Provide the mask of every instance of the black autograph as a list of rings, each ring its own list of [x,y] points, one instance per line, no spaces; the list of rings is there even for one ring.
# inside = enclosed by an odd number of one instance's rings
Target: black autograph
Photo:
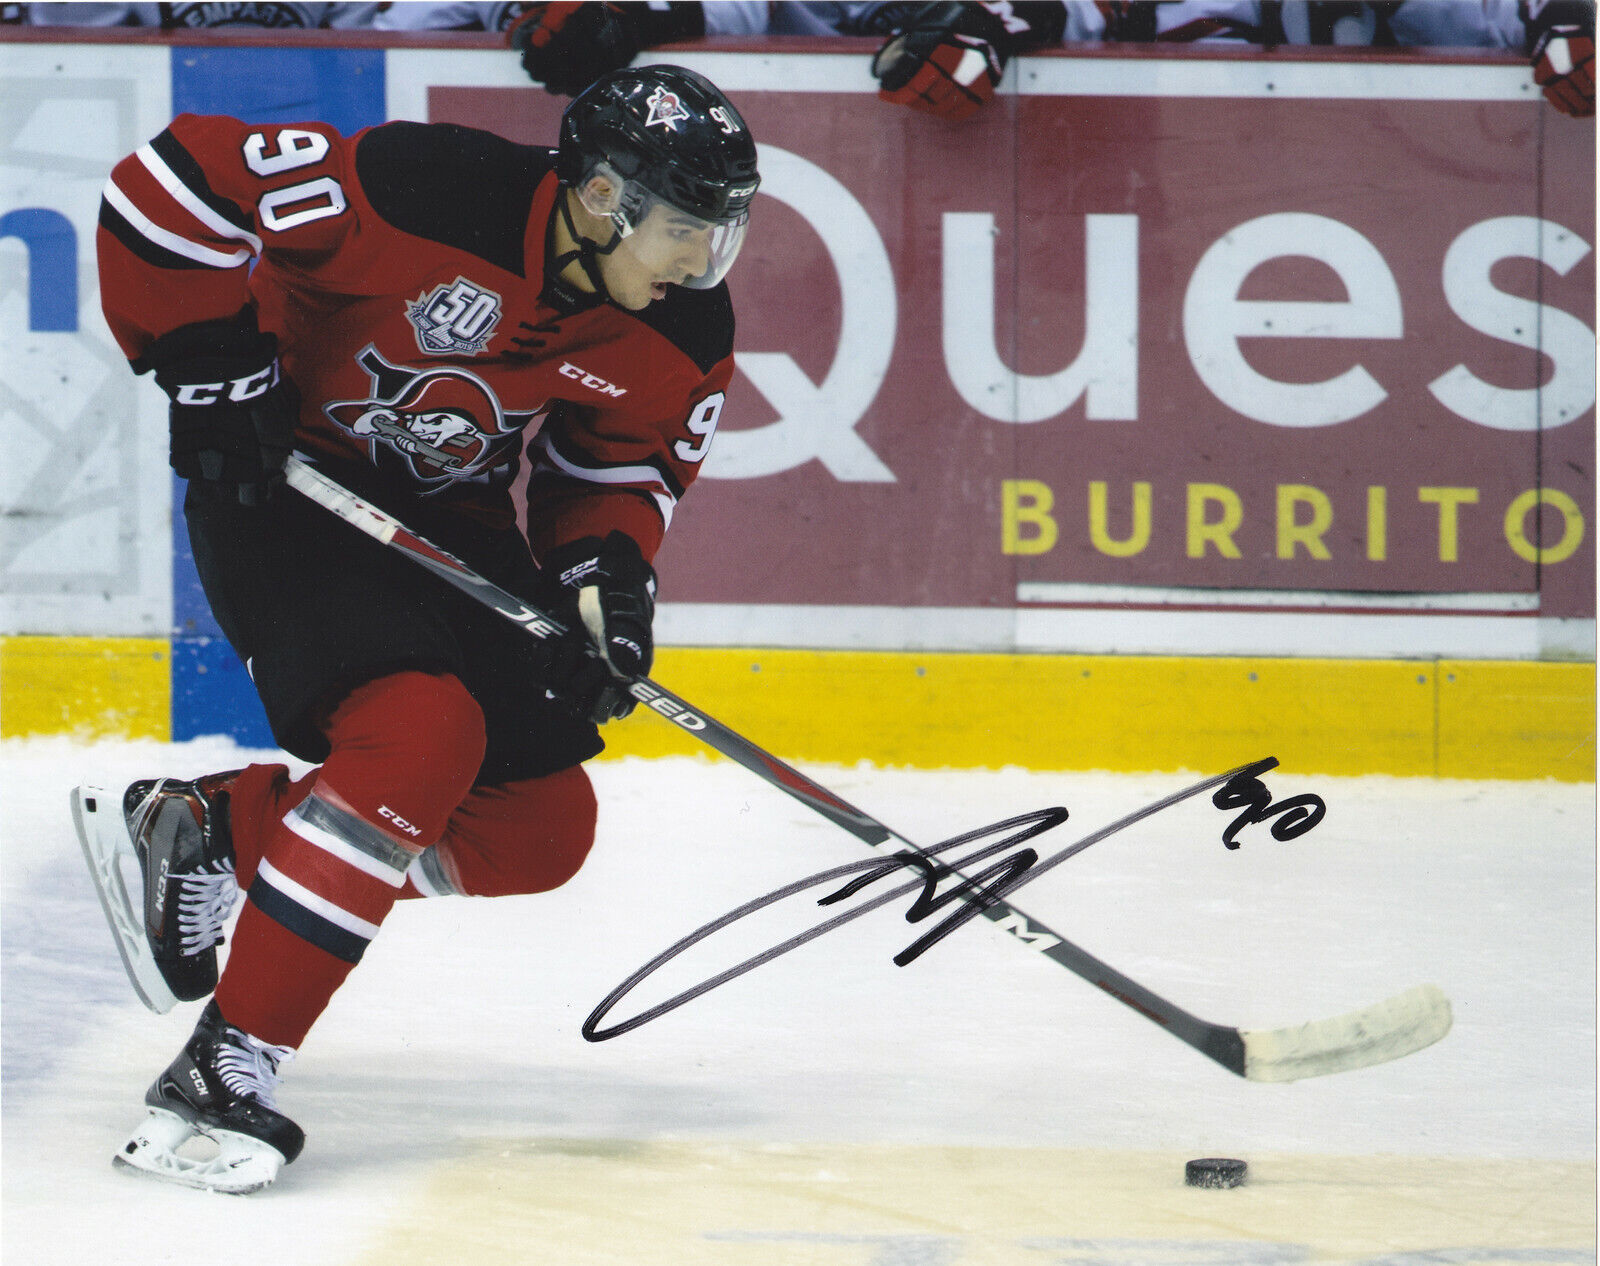
[[[1221,810],[1245,809],[1223,833],[1223,844],[1230,850],[1239,848],[1238,831],[1276,817],[1270,829],[1274,838],[1285,841],[1309,832],[1326,816],[1326,806],[1318,796],[1307,794],[1276,802],[1258,776],[1279,764],[1270,756],[1174,793],[1093,833],[1041,861],[1036,849],[1027,846],[970,877],[959,870],[1051,831],[1070,816],[1063,806],[1041,809],[969,831],[930,847],[911,846],[890,856],[864,859],[810,875],[751,901],[689,934],[634,972],[597,1005],[582,1025],[583,1037],[595,1043],[626,1033],[761,965],[905,895],[918,893],[904,917],[915,925],[955,902],[960,904],[941,921],[892,958],[898,966],[909,964],[964,923],[1002,904],[1004,897],[1098,842],[1151,815],[1217,786],[1212,803]],[[836,915],[604,1030],[599,1026],[612,1009],[640,983],[688,949],[747,916],[805,890],[849,878],[841,888],[817,900],[818,906],[834,906],[900,869],[915,872],[916,878]],[[1001,837],[952,863],[938,860],[941,853],[997,835]],[[958,881],[939,892],[939,882],[952,878]]]
[[[1245,809],[1224,831],[1222,839],[1226,849],[1237,850],[1241,844],[1234,837],[1244,826],[1264,822],[1273,817],[1280,818],[1269,828],[1274,839],[1286,841],[1307,833],[1322,821],[1326,813],[1325,803],[1316,795],[1304,794],[1274,803],[1269,791],[1256,775],[1276,766],[1278,760],[1269,757],[1237,771],[1213,797],[1213,804],[1224,811],[1241,807]]]

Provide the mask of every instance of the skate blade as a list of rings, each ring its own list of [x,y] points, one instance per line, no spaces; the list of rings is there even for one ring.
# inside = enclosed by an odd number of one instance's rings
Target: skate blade
[[[113,1158],[113,1165],[178,1185],[222,1194],[241,1195],[257,1192],[273,1183],[285,1161],[283,1155],[263,1141],[233,1131],[200,1129],[168,1110],[151,1108],[148,1117]]]
[[[102,788],[84,785],[71,792],[72,815],[82,851],[120,957],[137,996],[150,1010],[162,1015],[172,1010],[178,999],[162,976],[145,935],[141,913],[143,900],[136,904],[130,897],[121,866],[127,862],[137,871],[137,859],[122,816],[121,797]]]

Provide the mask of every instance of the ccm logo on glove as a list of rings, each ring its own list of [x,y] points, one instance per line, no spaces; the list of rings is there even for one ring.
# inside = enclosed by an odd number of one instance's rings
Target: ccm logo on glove
[[[170,463],[177,475],[247,507],[267,502],[284,480],[284,464],[292,448],[300,400],[293,383],[280,373],[275,336],[257,329],[254,311],[246,310],[233,318],[181,327],[156,340],[141,359],[142,371],[153,368],[157,384],[169,396]]]
[[[628,715],[636,704],[629,686],[649,671],[653,657],[652,627],[656,587],[655,576],[636,543],[623,532],[611,531],[605,539],[586,537],[551,550],[541,562],[548,581],[540,602],[572,631],[546,648],[544,672],[550,691],[575,713],[599,724]]]
[[[210,405],[225,400],[238,403],[260,397],[279,382],[279,364],[275,361],[249,376],[229,381],[177,385],[171,397],[179,405]]]

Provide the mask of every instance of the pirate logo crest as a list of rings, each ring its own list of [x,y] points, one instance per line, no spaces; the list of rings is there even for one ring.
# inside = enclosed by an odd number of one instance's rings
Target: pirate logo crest
[[[664,126],[670,131],[679,131],[678,123],[692,118],[690,113],[683,105],[678,95],[658,85],[647,100],[648,114],[644,123],[647,128],[658,125]]]
[[[465,370],[448,367],[419,370],[390,364],[369,345],[357,359],[372,379],[370,398],[325,404],[324,413],[344,431],[367,442],[371,459],[380,467],[400,459],[412,479],[441,488],[453,481],[493,476],[498,470],[509,473],[515,461],[522,433],[537,411],[507,412],[484,381]]]

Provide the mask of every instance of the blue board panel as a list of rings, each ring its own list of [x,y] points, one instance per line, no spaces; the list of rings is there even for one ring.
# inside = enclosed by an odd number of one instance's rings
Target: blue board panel
[[[251,122],[284,123],[319,120],[347,135],[385,120],[385,63],[383,50],[271,48],[176,48],[172,52],[172,96],[174,113],[225,114]]]
[[[252,747],[276,746],[259,700],[245,668],[228,643],[218,636],[174,638],[171,657],[173,739],[179,740],[211,735],[229,736],[242,745]],[[178,732],[180,719],[185,731]]]
[[[325,122],[347,135],[385,121],[385,63],[383,50],[260,48],[175,48],[171,54],[173,113],[222,114],[261,123]],[[172,733],[177,740],[224,733],[252,746],[272,746],[270,732],[244,668],[223,639],[200,588],[181,511],[173,515],[173,644]],[[173,505],[182,506],[184,484],[174,479]]]
[[[78,329],[77,237],[71,221],[58,211],[48,208],[18,208],[0,216],[0,238],[13,237],[24,243],[28,256],[28,327],[31,331],[74,332]]]

